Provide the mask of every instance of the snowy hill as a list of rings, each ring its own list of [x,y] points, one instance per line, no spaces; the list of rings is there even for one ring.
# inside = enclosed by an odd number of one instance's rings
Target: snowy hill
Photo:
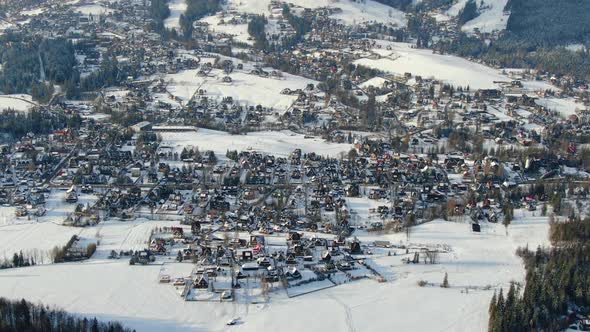
[[[498,31],[505,30],[508,22],[509,14],[504,12],[504,8],[508,0],[484,0],[482,1],[477,1],[479,12],[479,16],[463,25],[462,30],[465,32],[473,32],[477,29],[481,32],[490,33],[494,31]],[[449,16],[456,17],[464,7],[468,0],[459,0],[445,13]]]
[[[435,78],[454,85],[479,89],[496,88],[496,82],[510,80],[507,76],[501,74],[499,70],[455,56],[435,54],[431,50],[414,48],[412,44],[379,41],[380,48],[371,50],[379,55],[379,59],[369,58],[360,58],[354,63],[398,75],[402,75],[407,72],[427,78]],[[541,89],[551,89],[551,86],[543,82],[525,81],[523,83],[525,88],[534,91]]]
[[[548,222],[546,217],[536,217],[526,210],[515,210],[515,219],[507,232],[501,224],[484,224],[480,234],[471,233],[469,223],[438,220],[415,227],[408,242],[404,233],[378,236],[359,231],[358,238],[366,244],[376,240],[388,240],[394,244],[404,244],[410,247],[444,247],[449,251],[441,255],[438,265],[404,264],[405,250],[393,248],[391,255],[376,253],[366,258],[388,279],[383,284],[368,280],[353,282],[312,294],[290,299],[281,291],[277,291],[269,303],[251,303],[244,301],[219,303],[184,302],[170,285],[157,284],[158,276],[162,273],[181,275],[190,274],[191,264],[176,263],[173,258],[162,265],[138,266],[130,267],[127,260],[107,260],[106,255],[113,249],[141,248],[148,240],[151,228],[173,224],[165,221],[138,220],[131,222],[108,221],[97,228],[83,229],[80,235],[85,238],[91,238],[100,231],[102,240],[96,255],[90,260],[82,263],[47,265],[0,271],[0,293],[9,298],[19,299],[23,297],[50,305],[56,305],[73,313],[118,321],[139,331],[168,331],[223,330],[228,319],[240,316],[242,323],[232,328],[239,331],[285,330],[285,321],[290,322],[286,331],[355,331],[412,331],[487,331],[488,304],[494,290],[507,286],[511,280],[522,281],[524,277],[524,266],[514,252],[520,245],[534,248],[538,245],[547,245]],[[438,287],[446,272],[449,277],[450,288]],[[292,319],[297,312],[305,313],[303,319]],[[424,288],[417,284],[422,280],[428,283]],[[36,233],[41,239],[44,233]]]
[[[347,24],[353,24],[367,22],[376,22],[401,26],[406,25],[405,13],[396,9],[371,0],[356,1],[350,0],[291,0],[286,2],[292,4],[297,7],[314,9],[323,7],[340,8],[342,11],[331,16],[342,21]],[[270,8],[271,0],[228,0],[227,7],[243,13],[263,14],[268,15],[272,13]]]

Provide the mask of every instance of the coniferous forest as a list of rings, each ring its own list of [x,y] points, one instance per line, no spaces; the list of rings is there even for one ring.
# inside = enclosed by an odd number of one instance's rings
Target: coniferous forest
[[[584,219],[574,219],[563,222],[556,221],[551,216],[550,238],[554,246],[550,249],[537,248],[534,252],[527,249],[518,249],[518,254],[523,258],[526,271],[526,276],[524,289],[520,285],[512,284],[507,292],[501,291],[493,296],[489,310],[489,332],[512,331],[556,331],[566,329],[569,322],[568,313],[576,313],[586,314],[590,305],[590,247],[586,244],[590,237],[590,218]]]
[[[50,332],[54,331],[69,332],[131,332],[131,330],[124,327],[119,323],[115,322],[100,322],[96,318],[90,319],[71,315],[61,310],[51,308],[41,305],[31,303],[24,300],[14,301],[0,298],[0,332]]]
[[[563,43],[585,43],[590,41],[590,20],[587,19],[590,12],[590,2],[582,0],[562,0],[558,1],[536,0],[509,0],[505,9],[510,11],[510,15],[507,26],[508,33],[506,37],[511,38],[515,37],[522,42],[531,46],[544,46],[563,45]]]

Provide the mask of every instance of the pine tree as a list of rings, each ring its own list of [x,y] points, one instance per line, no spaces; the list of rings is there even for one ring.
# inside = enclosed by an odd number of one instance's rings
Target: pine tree
[[[516,293],[515,284],[511,282],[509,290],[507,294],[504,312],[504,318],[502,326],[503,330],[509,330],[513,324],[513,320],[515,315],[515,309]]]
[[[489,315],[488,328],[489,332],[493,330],[493,323],[496,319],[497,309],[497,299],[496,292],[494,292],[492,299],[491,299],[488,311]]]
[[[26,331],[30,329],[31,325],[31,317],[29,307],[26,301],[23,298],[16,306],[14,311],[15,319],[15,326],[18,331]]]
[[[444,278],[441,287],[445,288],[449,288],[450,286],[448,280],[448,274],[445,272]]]
[[[502,289],[500,289],[500,294],[499,292],[496,308],[496,316],[491,331],[498,332],[502,331],[502,323],[504,319],[505,307],[504,298]]]
[[[22,251],[20,251],[18,258],[19,266],[21,267],[25,266],[25,261]]]
[[[91,326],[91,332],[100,332],[99,330],[98,321],[95,317],[92,321]]]

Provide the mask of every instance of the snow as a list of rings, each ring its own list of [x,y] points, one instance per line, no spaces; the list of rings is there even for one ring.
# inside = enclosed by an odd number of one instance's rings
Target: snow
[[[162,146],[168,146],[172,147],[174,151],[180,153],[184,147],[189,146],[199,147],[200,151],[210,150],[214,151],[218,159],[226,159],[225,155],[228,150],[246,151],[249,150],[286,157],[296,148],[300,148],[303,153],[315,152],[316,154],[323,155],[337,156],[342,152],[347,153],[353,146],[350,144],[345,144],[329,143],[317,138],[311,139],[305,139],[303,135],[293,133],[289,131],[271,132],[255,132],[244,135],[232,135],[226,132],[212,130],[199,128],[197,132],[162,132]]]
[[[488,33],[505,30],[508,22],[509,14],[504,12],[504,8],[508,0],[485,0],[483,8],[480,5],[480,1],[477,2],[480,9],[480,15],[474,19],[465,23],[461,28],[464,32],[474,32],[476,28],[483,33]]]
[[[92,4],[90,5],[85,5],[77,7],[75,11],[80,13],[84,15],[107,15],[113,12],[113,10],[109,8],[99,5]]]
[[[387,81],[386,79],[379,77],[374,77],[359,85],[360,88],[365,89],[366,89],[372,86],[372,87],[381,88]]]
[[[477,29],[483,33],[492,33],[490,32],[505,30],[508,23],[509,13],[504,13],[504,8],[508,0],[486,0],[480,1],[476,1],[480,13],[479,16],[472,20],[467,22],[461,27],[462,31],[473,33]],[[468,0],[460,0],[447,10],[446,15],[442,15],[442,17],[448,16],[455,17],[461,12]]]
[[[5,30],[12,28],[15,26],[14,23],[13,23],[6,21],[2,20],[1,22],[0,20],[0,34],[3,34]]]
[[[249,35],[248,30],[248,24],[220,24],[221,19],[227,22],[231,17],[221,17],[216,15],[214,16],[209,16],[200,20],[209,24],[209,28],[212,33],[219,33],[228,34],[234,36],[234,40],[239,42],[248,44],[253,46],[254,40],[248,40]]]
[[[37,104],[32,101],[32,96],[23,94],[15,94],[11,95],[0,95],[0,110],[12,109],[19,112],[26,112],[28,111]]]
[[[263,77],[243,72],[235,71],[231,74],[227,75],[221,70],[213,69],[206,78],[198,75],[199,70],[188,70],[175,74],[166,75],[165,79],[168,83],[168,91],[173,95],[178,97],[187,103],[195,94],[200,89],[206,90],[205,95],[212,99],[218,99],[220,102],[223,97],[232,97],[234,101],[242,105],[256,106],[260,104],[264,107],[270,107],[279,110],[287,110],[296,100],[298,96],[292,95],[282,95],[281,91],[286,88],[293,90],[300,89],[304,89],[308,83],[316,85],[316,81],[284,73],[282,78]],[[233,82],[227,83],[222,81],[224,76],[230,76]]]
[[[22,251],[26,257],[34,256],[37,262],[45,264],[50,263],[49,251],[56,246],[64,246],[73,235],[79,235],[83,232],[81,228],[67,227],[62,224],[67,215],[73,212],[77,204],[67,203],[64,200],[65,191],[59,190],[55,190],[50,193],[46,199],[46,214],[41,217],[35,217],[31,215],[25,217],[15,218],[15,207],[0,207],[0,260],[11,257],[16,252]],[[77,203],[82,205],[93,204],[97,198],[94,194],[80,194],[79,199]]]
[[[351,1],[347,1],[335,2],[329,1],[325,4],[332,7],[338,7],[342,9],[342,13],[331,16],[342,21],[347,24],[357,24],[363,22],[374,22],[397,25],[398,26],[405,26],[406,24],[405,14],[401,11],[374,1],[369,0],[362,3]],[[307,1],[310,3],[323,3],[327,1],[315,1]]]
[[[439,12],[435,12],[430,15],[438,22],[447,22],[447,21],[451,20],[451,16],[450,18],[447,14]]]
[[[21,15],[26,16],[36,16],[41,14],[45,12],[45,9],[43,8],[33,8],[35,9],[25,10],[20,12]]]
[[[455,56],[449,55],[433,54],[432,50],[413,48],[413,44],[403,43],[393,43],[380,41],[383,48],[372,50],[377,53],[382,57],[379,59],[374,59],[362,58],[355,61],[355,64],[359,64],[393,74],[402,75],[407,72],[427,78],[435,78],[454,85],[464,87],[469,86],[473,89],[498,88],[494,81],[512,81],[508,77],[501,74],[498,70]],[[524,81],[523,84],[525,88],[535,90],[543,88],[552,88],[549,84],[545,83]],[[387,50],[384,46],[390,46],[392,50]]]
[[[180,26],[179,21],[180,15],[184,13],[187,9],[187,5],[185,0],[169,0],[168,4],[170,11],[170,16],[164,20],[164,24],[166,28],[171,29],[175,29],[179,30]]]
[[[314,9],[324,7],[340,8],[343,12],[332,15],[333,18],[341,20],[347,24],[357,24],[365,22],[376,22],[401,26],[406,26],[405,13],[396,9],[371,0],[360,1],[342,0],[338,1],[328,0],[290,0],[285,2],[301,7]],[[264,14],[268,16],[270,13],[269,7],[271,0],[228,0],[228,8],[234,9],[243,13]]]
[[[393,248],[394,255],[388,256],[382,251],[366,258],[375,268],[387,276],[388,282],[379,283],[369,280],[352,282],[291,299],[281,289],[273,292],[269,303],[252,304],[243,299],[236,302],[184,302],[173,287],[156,282],[160,273],[185,275],[192,265],[185,263],[174,263],[174,256],[165,265],[129,266],[126,259],[108,260],[102,255],[112,248],[141,247],[151,227],[167,224],[162,221],[139,220],[130,222],[108,221],[100,229],[102,239],[96,256],[85,262],[38,266],[0,271],[0,295],[15,299],[26,298],[31,301],[58,306],[70,312],[101,319],[117,320],[138,331],[185,331],[226,329],[225,322],[239,316],[241,323],[230,329],[239,331],[284,330],[288,321],[288,331],[362,330],[366,331],[409,330],[436,331],[483,331],[487,329],[488,305],[494,290],[507,286],[511,280],[522,281],[525,277],[521,260],[513,253],[519,245],[534,248],[538,245],[547,245],[548,218],[532,216],[529,211],[515,210],[516,218],[506,232],[502,224],[483,224],[482,233],[471,233],[469,223],[436,220],[416,227],[410,236],[410,247],[432,247],[447,248],[448,252],[440,255],[439,263],[434,265],[401,263],[406,250]],[[386,239],[395,244],[406,241],[406,234],[374,235],[360,232],[358,238],[366,244],[375,239]],[[450,288],[439,288],[445,272],[448,273]],[[418,280],[425,280],[432,285],[421,288],[417,285]],[[83,234],[93,234],[99,226],[83,230]],[[295,312],[297,316],[306,319],[292,319]]]
[[[468,0],[459,0],[449,8],[446,13],[447,15],[452,16],[454,17],[458,15],[465,6]]]
[[[570,44],[565,47],[568,50],[574,52],[583,52],[587,49],[585,45],[583,44],[577,43],[575,44]]]
[[[577,102],[572,98],[545,98],[543,99],[539,99],[535,101],[537,105],[543,106],[551,110],[557,111],[562,117],[567,117],[571,115],[575,115],[577,110],[582,110],[587,108],[582,104]]]
[[[10,259],[14,253],[21,251],[26,257],[35,256],[38,263],[50,264],[49,251],[56,246],[64,246],[70,239],[72,235],[78,234],[79,230],[74,228],[62,226],[51,222],[36,222],[35,220],[27,221],[26,218],[18,223],[8,224],[5,220],[1,221],[0,232],[0,260]],[[10,216],[14,219],[14,213]]]

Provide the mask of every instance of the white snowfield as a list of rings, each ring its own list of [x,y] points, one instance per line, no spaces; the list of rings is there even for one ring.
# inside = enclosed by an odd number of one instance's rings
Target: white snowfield
[[[342,12],[332,15],[332,17],[341,20],[346,24],[357,24],[367,22],[375,22],[400,26],[406,25],[405,13],[396,9],[371,0],[356,1],[348,0],[288,0],[287,2],[299,7],[312,9],[324,7],[340,8]],[[270,7],[271,0],[228,0],[227,8],[235,10],[242,13],[263,14],[268,16],[271,12]]]
[[[163,139],[160,146],[169,146],[176,152],[180,153],[184,147],[190,146],[198,147],[201,152],[208,150],[214,151],[218,159],[224,160],[227,150],[248,151],[254,151],[277,156],[287,157],[294,149],[299,148],[305,153],[314,152],[319,155],[336,157],[341,153],[347,153],[353,148],[352,144],[347,144],[329,143],[319,138],[305,139],[304,135],[296,134],[290,131],[286,131],[272,132],[268,131],[262,132],[252,132],[245,135],[232,135],[226,132],[212,130],[199,128],[196,132],[165,132],[161,133]]]
[[[309,84],[317,85],[315,81],[298,76],[282,73],[282,78],[263,77],[242,71],[235,71],[228,76],[221,70],[215,69],[211,71],[207,77],[198,76],[199,70],[188,70],[175,74],[166,75],[165,79],[168,84],[168,91],[187,103],[199,90],[204,90],[204,95],[211,99],[221,101],[225,97],[232,97],[234,101],[242,105],[254,106],[259,105],[272,108],[278,111],[286,111],[296,100],[298,96],[281,94],[282,90],[287,88],[292,90],[303,89]],[[231,78],[231,82],[224,82],[223,78],[227,76]]]
[[[38,264],[49,264],[51,261],[49,253],[56,246],[64,246],[73,235],[83,235],[82,228],[67,227],[62,225],[66,216],[74,211],[76,204],[68,203],[64,202],[64,191],[58,190],[50,193],[46,203],[46,214],[41,217],[37,217],[30,215],[26,217],[15,218],[15,207],[0,207],[0,260],[10,259],[14,253],[22,251],[24,256],[34,258]],[[93,203],[97,199],[95,195],[89,194],[80,194],[78,203],[84,205]],[[92,233],[89,238],[95,237],[95,233]]]
[[[84,5],[76,8],[75,11],[80,13],[84,15],[91,15],[95,16],[100,15],[105,15],[109,14],[113,12],[113,10],[104,6],[95,4],[90,4],[88,5]]]
[[[28,16],[36,16],[46,11],[45,10],[44,8],[33,8],[35,9],[25,10],[20,12],[21,15]]]
[[[12,95],[0,95],[0,111],[9,109],[20,112],[26,112],[36,105],[36,103],[32,101],[31,95],[23,94],[14,94]]]
[[[512,80],[495,69],[460,57],[449,55],[433,54],[431,49],[417,49],[408,43],[396,43],[380,41],[382,48],[371,50],[380,55],[381,59],[360,58],[354,63],[398,75],[402,75],[407,72],[427,78],[435,78],[447,83],[457,86],[468,87],[474,89],[497,88],[495,81],[508,82]],[[547,83],[541,82],[530,82],[523,82],[524,87],[531,90],[544,89],[556,89]],[[388,45],[390,50],[386,49]]]
[[[465,23],[461,28],[465,32],[469,32],[474,33],[476,28],[483,33],[492,33],[490,32],[505,30],[508,22],[509,14],[504,12],[504,8],[509,0],[482,0],[484,1],[477,0],[476,3],[479,10],[479,15],[475,18]],[[468,0],[459,0],[445,13],[449,16],[457,16],[464,7]]]
[[[346,24],[357,24],[367,22],[375,22],[400,26],[405,26],[407,22],[405,15],[402,11],[396,9],[371,0],[358,1],[346,0],[291,0],[286,2],[302,8],[309,8],[313,9],[323,7],[341,8],[341,12],[332,15],[333,18],[341,20]],[[226,4],[225,9],[232,11],[234,10],[239,13],[258,14],[263,14],[267,16],[272,15],[271,4],[271,0],[228,0]],[[165,27],[170,29],[174,28],[179,29],[179,18],[186,10],[187,6],[185,0],[169,0],[169,6],[171,14],[164,22]],[[239,36],[238,40],[247,39],[243,34],[243,27],[239,26],[215,26],[214,29],[218,32],[235,33]],[[205,18],[204,21],[211,23],[215,19]]]
[[[75,228],[62,226],[51,222],[36,222],[34,219],[29,221],[25,220],[21,221],[17,224],[6,225],[6,224],[0,226],[0,238],[2,242],[0,246],[0,260],[10,260],[14,253],[22,251],[24,256],[34,258],[38,264],[46,264],[50,263],[49,251],[56,246],[64,246],[72,236],[78,234],[80,230]],[[14,212],[12,212],[10,218],[14,218]]]
[[[164,26],[168,29],[174,29],[179,30],[180,26],[179,21],[180,15],[184,13],[187,9],[187,5],[185,0],[168,0],[168,6],[170,10],[170,16],[164,20]]]
[[[578,110],[584,110],[588,108],[582,103],[578,103],[572,98],[545,98],[536,100],[536,104],[543,106],[551,110],[557,111],[562,117],[567,117],[576,114]]]
[[[250,40],[248,39],[250,36],[248,32],[248,24],[245,23],[241,24],[229,24],[225,22],[231,19],[231,17],[222,17],[219,15],[212,15],[201,19],[201,21],[209,24],[209,30],[214,33],[219,34],[225,34],[233,36],[234,41],[252,45],[254,44],[254,40]],[[222,19],[224,23],[222,24]]]
[[[174,262],[174,256],[164,266],[129,266],[127,259],[115,260],[104,259],[109,251],[141,248],[147,240],[152,227],[170,225],[165,221],[136,220],[131,222],[109,221],[96,227],[84,229],[81,237],[90,237],[98,231],[101,239],[97,252],[91,260],[85,262],[0,270],[0,296],[17,299],[23,298],[57,306],[76,314],[118,321],[138,331],[208,331],[227,330],[226,321],[239,316],[241,323],[230,329],[238,331],[435,331],[487,331],[488,305],[494,290],[507,286],[511,280],[522,281],[525,277],[521,260],[513,254],[517,247],[526,245],[533,250],[538,245],[547,245],[548,218],[531,216],[527,211],[517,210],[507,235],[502,224],[484,224],[480,234],[471,232],[469,223],[438,220],[415,227],[409,241],[411,247],[446,247],[451,251],[440,255],[438,265],[402,264],[405,250],[391,249],[393,255],[376,254],[367,258],[388,279],[384,284],[369,280],[353,282],[311,294],[289,299],[282,290],[273,292],[269,304],[252,304],[242,298],[230,303],[184,302],[170,285],[158,284],[159,271],[189,274],[191,264]],[[375,239],[388,240],[395,244],[406,243],[406,234],[371,236],[361,232],[358,239],[368,244]],[[446,271],[451,288],[439,288]],[[419,280],[427,281],[430,285],[423,287],[416,285]]]

